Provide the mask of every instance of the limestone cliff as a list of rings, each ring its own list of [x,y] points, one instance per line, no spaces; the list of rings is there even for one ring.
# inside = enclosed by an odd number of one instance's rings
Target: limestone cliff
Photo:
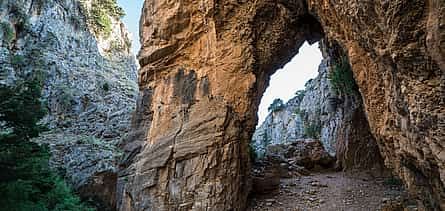
[[[207,210],[243,210],[250,187],[248,144],[255,129],[257,107],[261,96],[267,86],[270,75],[281,66],[287,63],[305,41],[314,42],[323,38],[329,43],[337,43],[346,53],[361,95],[369,125],[386,165],[402,178],[408,188],[429,209],[445,209],[444,111],[445,55],[444,2],[440,0],[400,0],[388,1],[318,0],[272,1],[268,0],[250,1],[229,0],[225,1],[150,1],[146,0],[141,21],[142,49],[138,60],[141,65],[139,73],[140,96],[132,125],[132,135],[123,145],[125,157],[122,161],[118,184],[118,205],[121,210]]]
[[[255,131],[252,138],[251,144],[257,156],[262,157],[265,153],[267,146],[277,144],[289,143],[290,142],[305,137],[304,130],[304,123],[301,117],[297,111],[299,110],[301,100],[297,95],[284,104],[283,108],[279,109],[280,110],[270,112],[264,121]]]
[[[50,164],[64,174],[68,182],[84,197],[93,197],[95,201],[109,209],[115,206],[116,158],[121,154],[116,146],[120,140],[129,131],[130,115],[134,108],[137,94],[136,77],[137,62],[130,49],[131,42],[129,35],[119,17],[122,11],[118,14],[108,13],[104,8],[110,6],[118,6],[111,4],[115,1],[108,1],[110,5],[102,5],[104,1],[95,0],[89,1],[67,0],[57,1],[5,0],[0,2],[0,83],[11,84],[31,74],[44,78],[43,100],[49,114],[42,121],[51,129],[35,141],[49,145],[52,155]]]
[[[260,157],[268,145],[290,143],[298,139],[307,138],[313,138],[320,139],[326,151],[332,156],[337,156],[337,167],[344,169],[366,169],[377,168],[378,172],[382,166],[381,159],[379,155],[376,143],[370,132],[359,93],[355,90],[346,91],[346,87],[339,87],[338,91],[332,84],[331,80],[335,80],[329,75],[334,71],[344,71],[334,68],[334,60],[328,57],[323,60],[319,67],[317,77],[309,80],[306,84],[306,89],[290,100],[285,104],[284,108],[270,113],[260,127],[256,129],[252,139],[252,145]],[[336,81],[337,84],[344,81]],[[322,50],[326,50],[324,46]]]

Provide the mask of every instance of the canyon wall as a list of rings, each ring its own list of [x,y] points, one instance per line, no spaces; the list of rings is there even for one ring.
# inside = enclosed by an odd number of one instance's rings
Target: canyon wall
[[[314,42],[323,38],[328,42],[338,42],[347,52],[352,69],[362,97],[369,126],[387,166],[404,181],[409,190],[416,195],[427,209],[445,209],[444,198],[445,169],[444,150],[444,52],[444,4],[442,0],[351,1],[332,0],[258,1],[171,1],[161,0],[157,1],[145,1],[141,23],[142,48],[139,57],[141,68],[139,72],[139,84],[140,94],[132,124],[132,133],[122,146],[125,155],[121,162],[118,183],[118,208],[122,210],[207,210],[240,210],[244,208],[249,189],[249,168],[248,143],[254,131],[257,119],[256,113],[260,98],[268,84],[269,76],[293,57],[304,41]]]
[[[319,66],[317,77],[309,80],[305,85],[305,90],[296,92],[296,96],[284,104],[283,108],[270,112],[263,123],[256,129],[253,135],[251,145],[258,157],[262,156],[270,145],[290,143],[300,139],[307,138],[319,139],[323,145],[324,149],[332,156],[337,158],[337,163],[336,168],[345,170],[364,169],[371,171],[376,174],[382,173],[383,162],[379,152],[377,144],[370,131],[363,108],[361,97],[352,78],[345,77],[351,70],[346,66],[341,69],[336,67],[336,61],[327,55],[325,44],[322,44],[322,50],[325,57]],[[342,80],[333,77],[331,73],[335,71],[342,73]],[[347,89],[344,85],[349,83],[352,86]],[[344,86],[337,87],[331,84],[339,84]]]
[[[328,39],[336,40],[343,44],[347,50],[357,84],[363,97],[364,104],[371,130],[377,142],[386,166],[402,179],[409,190],[421,200],[426,209],[445,209],[444,201],[445,196],[444,141],[444,109],[445,92],[444,85],[445,79],[443,62],[445,58],[443,52],[445,38],[444,15],[445,6],[443,1],[417,1],[381,1],[369,2],[335,1],[309,1],[310,12],[319,18]]]
[[[109,5],[105,5],[97,0],[87,1],[70,0],[52,1],[18,0],[1,0],[0,8],[0,83],[10,85],[17,83],[29,77],[37,77],[43,79],[42,102],[49,113],[41,122],[50,129],[33,141],[49,145],[51,153],[50,165],[62,173],[66,180],[84,199],[90,198],[102,209],[113,209],[115,202],[115,186],[117,178],[116,160],[121,154],[117,146],[120,140],[129,130],[131,112],[135,109],[137,92],[137,63],[134,55],[130,50],[131,41],[129,35],[120,19],[111,13],[105,13],[101,20],[109,20],[108,25],[98,26],[92,14],[103,12],[109,6],[117,6],[110,1]],[[91,9],[94,4],[95,10]]]

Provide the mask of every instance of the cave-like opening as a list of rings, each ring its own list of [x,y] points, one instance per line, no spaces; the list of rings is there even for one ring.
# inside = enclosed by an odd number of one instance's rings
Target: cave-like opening
[[[370,131],[359,88],[356,83],[348,57],[348,53],[338,42],[321,39],[319,48],[315,45],[320,57],[316,64],[308,74],[304,72],[304,63],[310,62],[307,58],[299,64],[294,64],[294,59],[272,75],[259,108],[259,121],[249,145],[252,164],[252,191],[247,210],[268,209],[330,209],[334,207],[340,209],[373,209],[381,206],[381,200],[398,198],[405,193],[399,182],[387,174],[376,142]],[[292,82],[297,78],[306,82],[302,84],[290,84],[280,81],[280,77]],[[280,89],[293,92],[293,97],[280,96]],[[305,43],[298,51],[297,57],[307,53]],[[302,71],[303,75],[315,74],[310,77],[299,76],[297,71]],[[348,191],[358,194],[353,200]],[[295,75],[285,73],[295,71]]]
[[[274,144],[287,143],[297,139],[305,137],[303,124],[299,107],[304,97],[304,93],[307,85],[319,75],[320,70],[322,75],[326,70],[326,66],[320,66],[322,69],[318,69],[322,61],[322,55],[318,43],[311,45],[306,42],[301,47],[298,54],[293,57],[288,63],[274,73],[270,78],[269,85],[263,95],[258,110],[258,122],[257,127],[251,142],[252,150],[255,150],[256,156],[262,156],[267,145]]]
[[[327,96],[321,109],[309,104],[296,112],[310,124],[306,128],[318,132],[313,136],[336,137],[332,145],[335,151],[335,163],[327,162],[341,170],[358,167],[372,169],[373,165],[381,164],[378,148],[369,130],[368,120],[360,101],[360,92],[364,93],[370,121],[375,135],[380,135],[376,131],[375,113],[369,111],[369,96],[379,99],[384,98],[368,91],[364,80],[377,77],[376,71],[368,76],[363,64],[375,65],[370,70],[376,70],[377,63],[367,56],[367,41],[350,43],[355,35],[349,32],[350,28],[341,29],[324,16],[317,16],[319,8],[312,7],[305,1],[260,1],[229,4],[218,2],[205,2],[200,7],[174,2],[162,5],[147,1],[144,7],[141,22],[142,48],[139,55],[140,66],[139,83],[141,90],[141,99],[135,116],[132,136],[123,145],[128,158],[121,168],[118,184],[121,189],[120,209],[137,210],[161,208],[176,210],[208,209],[221,210],[244,210],[251,183],[249,147],[258,120],[257,113],[261,97],[268,85],[270,76],[296,55],[304,42],[314,43],[321,40],[325,64],[332,78],[344,82],[331,84],[336,91]],[[306,197],[300,193],[291,201],[297,201]],[[324,188],[324,184],[315,182],[312,186]],[[325,148],[321,142],[313,142],[319,148]],[[351,84],[356,80],[362,90]],[[347,26],[351,22],[343,21],[342,25]],[[287,158],[284,166],[291,163]],[[357,56],[366,59],[360,62]],[[310,150],[308,155],[317,155]],[[360,74],[356,79],[352,73]],[[155,14],[169,14],[164,17]],[[333,22],[340,18],[333,16]],[[265,180],[264,186],[271,183]],[[143,189],[138,186],[147,184]],[[283,162],[277,162],[279,168]],[[304,173],[297,165],[296,169]]]

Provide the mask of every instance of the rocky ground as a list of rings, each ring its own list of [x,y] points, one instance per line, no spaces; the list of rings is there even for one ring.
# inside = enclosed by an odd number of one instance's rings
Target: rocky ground
[[[322,170],[310,173],[310,175],[290,178],[281,178],[279,189],[269,193],[252,195],[247,209],[248,211],[259,210],[321,210],[325,211],[330,210],[396,210],[417,210],[415,204],[408,200],[408,197],[402,186],[391,177],[376,177],[371,174],[363,173],[358,174],[339,172],[331,170]]]

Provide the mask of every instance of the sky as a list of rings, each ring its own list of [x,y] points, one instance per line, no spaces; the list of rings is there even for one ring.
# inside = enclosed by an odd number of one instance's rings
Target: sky
[[[287,64],[281,69],[271,76],[269,86],[263,95],[258,112],[259,119],[258,124],[261,124],[267,116],[268,112],[267,109],[274,99],[279,98],[286,102],[290,99],[295,96],[295,92],[298,90],[304,89],[304,85],[308,80],[317,76],[318,72],[318,66],[321,62],[322,56],[317,43],[312,45],[305,43],[300,49],[298,54]],[[143,0],[117,0],[119,5],[125,10],[126,15],[123,20],[128,29],[131,33],[133,37],[133,42],[132,46],[133,52],[137,54],[139,51],[140,46],[139,39],[139,20],[143,4]]]
[[[258,124],[261,124],[267,116],[268,112],[267,109],[274,99],[279,98],[285,102],[294,97],[296,91],[304,89],[304,85],[308,80],[317,76],[318,72],[318,67],[321,62],[322,56],[317,43],[310,45],[306,41],[301,48],[300,46],[299,52],[291,61],[272,75],[270,81],[269,86],[263,95],[258,111],[258,118],[259,116]]]
[[[138,53],[140,48],[139,35],[139,21],[141,13],[144,0],[117,0],[118,4],[125,10],[126,14],[123,19],[123,21],[127,28],[130,32],[132,35],[132,41],[133,41],[132,45],[133,53],[137,54]]]

